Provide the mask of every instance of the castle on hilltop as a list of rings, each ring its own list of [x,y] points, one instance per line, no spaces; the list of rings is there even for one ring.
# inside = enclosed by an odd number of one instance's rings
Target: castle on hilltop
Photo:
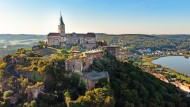
[[[63,19],[61,14],[60,12],[60,16],[58,28],[58,33],[49,33],[47,36],[47,43],[48,45],[57,47],[69,49],[70,48],[73,46],[77,46],[81,48],[88,49],[92,49],[96,47],[96,35],[94,33],[80,34],[74,33],[66,34],[65,31],[65,25],[63,21]]]

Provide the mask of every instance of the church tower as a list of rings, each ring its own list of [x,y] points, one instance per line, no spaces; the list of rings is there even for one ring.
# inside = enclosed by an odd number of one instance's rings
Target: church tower
[[[65,35],[65,25],[62,18],[61,11],[60,13],[60,17],[59,22],[60,20],[58,27],[58,33],[62,34],[60,35]]]

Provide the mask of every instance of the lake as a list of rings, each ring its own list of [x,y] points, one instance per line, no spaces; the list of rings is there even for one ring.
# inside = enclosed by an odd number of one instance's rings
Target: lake
[[[188,74],[186,75],[190,76],[190,58],[186,58],[183,56],[168,56],[166,57],[162,57],[158,59],[152,61],[152,63],[162,65],[164,67],[169,68],[176,71],[177,72],[184,74]]]

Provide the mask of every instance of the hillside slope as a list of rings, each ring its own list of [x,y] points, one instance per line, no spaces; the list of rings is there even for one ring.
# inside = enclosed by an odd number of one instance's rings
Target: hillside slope
[[[95,70],[100,71],[104,70],[109,71],[111,84],[111,88],[113,91],[114,96],[115,100],[115,107],[167,107],[187,107],[189,102],[185,98],[175,86],[163,82],[151,75],[142,71],[140,68],[136,67],[129,63],[126,63],[120,62],[113,56],[108,53],[104,58],[99,59],[95,60],[91,68]]]

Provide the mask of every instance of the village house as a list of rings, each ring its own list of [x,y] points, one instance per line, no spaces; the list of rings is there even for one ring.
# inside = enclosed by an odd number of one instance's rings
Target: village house
[[[155,72],[163,72],[165,70],[162,68],[157,68],[156,67]]]
[[[176,80],[177,81],[171,82],[170,83],[172,84],[184,91],[189,93],[190,91],[189,85],[190,87],[190,85],[186,83],[182,83]]]
[[[182,84],[178,81],[173,81],[175,82],[169,82],[174,85],[175,85],[175,86],[180,88]]]
[[[72,34],[65,34],[66,38],[65,45],[66,47],[65,48],[69,49],[73,46],[77,46],[81,48],[88,49],[92,49],[96,48],[96,41],[95,43],[96,39],[96,35],[94,33],[80,34],[74,33],[70,33]]]
[[[102,79],[107,78],[108,83],[110,80],[109,81],[109,76],[108,72],[105,71],[101,72],[97,72],[93,71],[91,72],[90,72],[83,74],[81,78],[85,81],[86,85],[86,88],[89,90],[91,90],[95,88],[95,84],[98,83],[99,80]]]
[[[164,75],[157,73],[153,73],[154,76],[162,81],[167,82],[165,83],[169,83],[169,82],[165,77]]]
[[[72,51],[73,55],[75,58],[73,58],[65,60],[65,71],[66,71],[68,72],[64,74],[66,75],[64,76],[69,77],[71,76],[71,73],[76,72],[80,74],[82,74],[83,71],[89,68],[90,65],[93,64],[93,60],[99,58],[103,57],[103,51],[101,50],[96,49],[98,50],[94,50],[83,52],[82,55],[83,58],[76,58],[76,56],[80,55],[82,53],[79,51]]]
[[[80,34],[74,33],[66,34],[65,31],[65,25],[62,18],[62,15],[60,15],[60,22],[58,26],[58,33],[49,33],[47,36],[47,44],[50,46],[54,46],[62,48],[70,49],[73,46],[79,46],[80,48],[91,49],[95,48],[96,46],[96,35],[94,33]]]
[[[185,91],[188,92],[190,92],[190,84],[184,83],[183,82],[180,88]]]
[[[174,85],[180,89],[186,92],[190,92],[190,84],[184,83],[182,83],[176,80],[177,81],[169,82],[164,76],[164,75],[156,73],[153,73],[154,76],[162,81],[167,82],[165,83],[170,83]]]
[[[40,93],[43,93],[44,89],[44,83],[42,82],[37,82],[37,84],[31,86],[27,86],[26,90],[28,97],[28,101],[30,101],[37,98]]]
[[[110,46],[103,46],[103,49],[107,50],[109,52],[117,57],[119,53],[120,46],[114,45]]]
[[[82,59],[78,58],[73,58],[71,59],[67,59],[65,62],[65,69],[67,72],[69,74],[73,72],[75,72],[82,73],[83,67],[83,63]]]
[[[60,44],[61,38],[61,34],[59,33],[49,33],[47,36],[48,41],[47,39],[47,41],[48,45],[53,46],[59,46]]]
[[[184,83],[182,83],[186,88],[190,90],[190,84]]]
[[[84,69],[88,69],[91,64],[93,64],[94,59],[97,59],[103,57],[103,53],[105,53],[101,50],[97,49],[98,50],[94,50],[83,52],[83,56],[85,57],[85,63],[86,61],[84,68]]]
[[[89,51],[83,52],[83,56],[93,56],[93,58],[97,58],[95,59],[103,57],[103,53],[104,53],[102,50],[98,49],[93,49],[95,50],[91,50]]]

